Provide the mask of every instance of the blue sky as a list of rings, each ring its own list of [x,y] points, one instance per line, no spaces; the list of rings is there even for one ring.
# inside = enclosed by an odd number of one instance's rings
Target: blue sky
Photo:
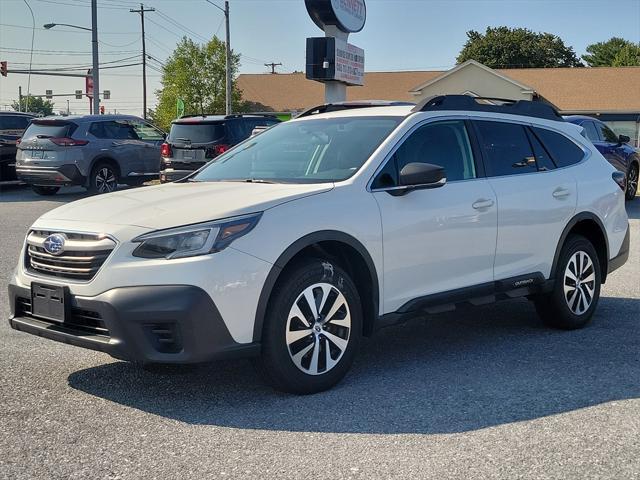
[[[589,44],[616,36],[640,42],[640,0],[367,0],[368,20],[363,31],[350,37],[351,42],[366,50],[366,71],[420,70],[449,69],[466,39],[466,31],[471,29],[483,31],[487,26],[525,27],[558,35],[580,55]],[[231,48],[243,55],[241,73],[266,72],[263,63],[272,61],[285,64],[278,70],[284,73],[304,69],[305,37],[323,35],[308,17],[302,0],[231,0]],[[90,26],[90,0],[27,0],[34,11],[36,26],[33,69],[67,65],[87,65],[91,63],[90,33],[60,27],[48,31],[41,28],[44,23],[56,22]],[[157,8],[157,12],[147,14],[147,52],[160,62],[166,58],[183,33],[199,42],[213,35],[224,36],[223,14],[204,0],[147,0],[144,5]],[[101,63],[140,55],[140,17],[127,10],[140,5],[130,0],[98,0]],[[31,43],[31,17],[23,0],[0,0],[0,59],[8,61],[10,68],[27,68]],[[124,113],[142,114],[140,66],[101,72],[101,89],[111,89],[112,99],[105,102],[107,110],[116,109]],[[56,93],[69,93],[84,86],[83,79],[31,76],[31,92],[39,94],[50,88]],[[7,78],[0,77],[0,108],[16,99],[19,84],[27,90],[27,75],[11,75]],[[148,83],[148,100],[151,107],[155,102],[154,91],[159,85],[158,63],[152,60]],[[83,114],[88,108],[86,100],[70,99],[71,110]],[[56,109],[66,109],[66,100],[56,100]]]

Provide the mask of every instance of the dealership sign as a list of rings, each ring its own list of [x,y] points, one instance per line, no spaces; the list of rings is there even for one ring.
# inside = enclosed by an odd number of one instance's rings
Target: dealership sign
[[[364,50],[343,40],[332,37],[307,38],[307,55],[306,78],[322,82],[337,81],[350,85],[364,85]]]
[[[305,5],[310,16],[317,26],[323,30],[329,25],[334,25],[345,33],[354,33],[362,30],[366,21],[366,6],[364,0],[305,0]]]

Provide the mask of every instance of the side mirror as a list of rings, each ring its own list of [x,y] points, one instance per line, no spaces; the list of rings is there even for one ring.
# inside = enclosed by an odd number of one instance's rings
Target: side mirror
[[[403,195],[412,190],[421,189],[428,189],[442,187],[446,182],[446,175],[445,170],[442,166],[426,163],[416,163],[406,164],[401,170],[399,174],[399,187],[392,191],[395,195]]]
[[[619,135],[618,140],[620,144],[628,143],[630,141],[630,137],[625,135]]]

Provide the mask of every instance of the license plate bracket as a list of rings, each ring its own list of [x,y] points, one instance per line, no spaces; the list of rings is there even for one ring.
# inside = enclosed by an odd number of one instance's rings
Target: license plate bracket
[[[68,288],[63,286],[55,286],[32,282],[31,287],[32,313],[33,316],[60,323],[64,323],[69,309],[69,295]]]

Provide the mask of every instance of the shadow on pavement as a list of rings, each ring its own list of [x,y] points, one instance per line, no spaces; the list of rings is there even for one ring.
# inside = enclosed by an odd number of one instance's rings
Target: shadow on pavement
[[[541,324],[531,304],[523,299],[463,312],[451,313],[381,331],[373,338],[365,342],[350,374],[333,390],[306,397],[293,396],[275,392],[261,382],[248,361],[214,363],[195,367],[168,367],[155,373],[146,372],[124,362],[111,363],[73,373],[67,378],[71,387],[114,402],[164,417],[192,424],[208,424],[238,428],[292,431],[365,433],[450,433],[467,431],[548,416],[612,401],[640,397],[640,364],[638,357],[640,342],[640,300],[628,298],[602,298],[593,322],[583,330],[568,332],[547,329]]]

